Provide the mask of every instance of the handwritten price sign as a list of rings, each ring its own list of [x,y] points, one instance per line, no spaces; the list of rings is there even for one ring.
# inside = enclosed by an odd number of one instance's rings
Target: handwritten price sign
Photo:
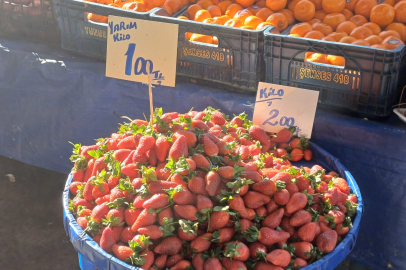
[[[106,76],[126,80],[148,83],[148,74],[150,74],[153,84],[175,87],[177,53],[178,31],[178,25],[172,24],[113,16],[109,16],[107,43],[106,70]]]
[[[253,121],[254,123],[263,127],[265,131],[272,132],[277,132],[284,128],[292,126],[297,126],[296,135],[301,136],[305,136],[307,139],[311,137],[312,130],[317,104],[319,92],[315,91],[279,85],[259,82],[255,105]]]

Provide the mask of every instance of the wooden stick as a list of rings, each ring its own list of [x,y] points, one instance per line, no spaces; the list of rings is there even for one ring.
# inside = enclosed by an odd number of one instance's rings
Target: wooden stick
[[[148,78],[149,93],[150,107],[150,120],[151,128],[153,125],[153,112],[154,114],[153,107],[153,103],[152,86],[150,70],[150,64],[151,63],[147,62],[147,67],[146,67],[148,75],[147,74]]]

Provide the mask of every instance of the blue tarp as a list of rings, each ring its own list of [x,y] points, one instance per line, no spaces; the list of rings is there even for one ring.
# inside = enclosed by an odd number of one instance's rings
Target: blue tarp
[[[95,138],[105,137],[115,131],[123,115],[133,118],[143,118],[143,113],[149,114],[148,86],[137,83],[105,78],[105,63],[73,55],[62,50],[32,43],[27,43],[0,38],[0,154],[23,162],[68,174],[71,165],[68,159],[72,150],[67,141],[78,142],[86,145],[93,144]],[[366,208],[357,243],[349,258],[372,269],[384,269],[391,265],[396,269],[406,269],[406,206],[404,198],[406,187],[406,125],[394,115],[384,120],[367,120],[329,111],[317,109],[312,140],[340,160],[356,179],[362,192]],[[194,84],[178,82],[175,88],[161,87],[154,87],[154,105],[168,111],[187,112],[191,107],[202,109],[210,105],[230,115],[245,111],[252,116],[255,95],[235,93]]]

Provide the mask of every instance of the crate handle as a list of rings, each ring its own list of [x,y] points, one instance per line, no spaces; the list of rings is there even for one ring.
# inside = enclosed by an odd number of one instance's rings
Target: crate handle
[[[396,107],[397,105],[399,110],[401,106],[406,105],[406,103],[401,103],[402,101],[404,91],[406,87],[406,84],[402,89],[401,95],[399,100],[399,104],[394,105],[391,107]]]

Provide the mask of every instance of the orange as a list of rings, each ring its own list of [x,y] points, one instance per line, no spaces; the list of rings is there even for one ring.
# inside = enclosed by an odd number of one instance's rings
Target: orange
[[[203,22],[205,19],[210,18],[211,18],[211,14],[206,10],[202,9],[204,10],[199,10],[196,14],[194,20],[199,22]]]
[[[133,1],[129,0],[114,0],[113,3],[119,5],[117,6],[123,7],[123,5],[129,2],[131,3]]]
[[[385,38],[381,44],[384,45],[385,49],[391,50],[395,49],[401,45],[404,44],[402,40],[399,38],[395,36],[390,36],[386,38]]]
[[[196,3],[202,7],[202,8],[207,10],[208,7],[214,5],[214,3],[210,0],[201,0]]]
[[[229,20],[223,25],[227,26],[239,28],[239,27],[243,26],[243,23],[239,20],[229,19],[231,20]]]
[[[189,13],[191,19],[194,19],[197,12],[203,9],[200,5],[196,4],[194,4],[190,5],[187,9],[188,14]]]
[[[349,35],[357,26],[356,24],[350,21],[346,21],[339,24],[336,29],[337,32],[344,32],[348,34]]]
[[[293,12],[291,10],[287,9],[284,9],[279,12],[283,14],[287,17],[288,21],[288,25],[290,25],[294,23],[295,22],[295,18]]]
[[[361,15],[354,15],[350,20],[348,20],[353,22],[358,26],[362,26],[369,21],[363,16]]]
[[[327,13],[339,13],[343,11],[345,7],[346,1],[347,0],[323,0],[322,2],[322,6],[323,10]]]
[[[103,16],[91,13],[88,13],[87,15],[87,19],[90,21],[96,22],[100,22],[101,21],[101,17]]]
[[[231,19],[229,16],[225,15],[217,17],[214,18],[216,22],[216,24],[224,25],[227,21]]]
[[[267,18],[266,22],[268,22],[274,26],[281,32],[287,28],[288,26],[288,21],[285,15],[281,13],[275,13],[273,14]]]
[[[246,8],[254,4],[255,0],[236,0],[236,3]]]
[[[395,12],[395,21],[401,23],[406,23],[406,1],[400,1],[394,6]]]
[[[381,31],[381,27],[375,23],[371,22],[367,22],[369,23],[365,23],[363,26],[368,28],[372,31],[373,35],[378,35]]]
[[[272,10],[273,11],[279,11],[285,8],[287,4],[287,0],[266,0],[266,6]]]
[[[358,0],[351,0],[348,2],[346,2],[345,9],[347,9],[353,12],[354,12],[355,8],[356,3],[357,5]]]
[[[100,22],[103,23],[107,24],[108,22],[108,16],[100,16]]]
[[[244,25],[247,26],[249,26],[253,28],[254,29],[256,29],[258,25],[264,22],[263,20],[256,16],[249,16],[249,18],[248,16],[244,22]]]
[[[325,41],[336,42],[336,41],[333,37],[329,36],[328,36],[325,37],[321,39]]]
[[[274,13],[273,11],[266,7],[265,8],[261,8],[256,14],[256,16],[260,18],[264,21],[266,21],[267,18]]]
[[[312,26],[308,23],[304,22],[305,23],[299,23],[293,26],[290,31],[290,34],[296,34],[300,36],[300,37],[304,37],[307,33],[313,30]]]
[[[321,23],[321,20],[313,18],[314,19],[312,19],[306,22],[312,25],[316,23]]]
[[[189,5],[190,1],[189,3],[189,0],[181,0],[181,8],[182,8]]]
[[[365,46],[369,47],[370,45],[368,41],[362,39],[358,39],[354,41],[350,44],[352,44],[361,46]]]
[[[315,39],[321,40],[325,35],[322,32],[313,30],[311,31],[309,31],[304,37],[304,38]]]
[[[210,24],[218,24],[216,23],[217,21],[213,18],[208,18],[204,20],[203,23]]]
[[[218,45],[218,38],[215,36],[213,36],[212,39],[212,44],[217,45]]]
[[[354,11],[356,15],[363,15],[364,17],[368,18],[370,17],[370,13],[373,7],[377,5],[378,5],[377,0],[359,0],[355,6],[355,7]]]
[[[109,5],[108,3],[108,6],[115,7],[119,8],[120,6],[114,3],[110,3]]]
[[[315,9],[318,10],[322,10],[322,1],[324,0],[309,0],[315,5]]]
[[[297,37],[301,37],[297,34],[289,34],[289,36]]]
[[[187,32],[185,34],[185,40],[190,40],[192,35],[193,35],[193,33]]]
[[[131,9],[135,8],[135,2],[129,2],[125,3],[122,7],[123,9],[128,10],[133,10]]]
[[[395,14],[395,9],[391,6],[387,4],[382,4],[374,7],[372,9],[370,13],[370,21],[375,23],[382,27],[383,27],[390,24],[394,20]]]
[[[271,26],[272,24],[268,22],[264,22],[260,23],[257,27],[256,30],[262,30],[260,29],[264,28],[268,26]]]
[[[307,0],[303,0],[298,3],[297,4],[294,9],[294,16],[298,21],[302,21],[303,22],[308,21],[314,17],[315,11],[315,5],[311,2]]]
[[[219,7],[215,5],[211,6],[210,5],[207,9],[208,13],[209,12],[213,18],[216,17],[217,17],[222,15],[221,11]]]
[[[249,6],[247,9],[252,12],[252,14],[256,16],[256,13],[262,8],[255,5],[251,5],[253,6]]]
[[[212,44],[213,40],[212,36],[203,35],[199,34],[193,34],[190,39],[192,41],[205,43]]]
[[[307,59],[307,62],[311,62],[318,63],[326,64],[327,62],[326,55],[317,53],[313,53],[309,59]]]
[[[94,1],[100,4],[106,4],[107,5],[111,3],[115,3],[114,2],[113,0],[96,0],[98,1]]]
[[[364,39],[369,42],[370,45],[381,44],[383,40],[382,38],[376,35],[372,35],[366,38]]]
[[[178,16],[178,19],[187,20],[188,20],[190,19],[184,16]]]
[[[170,7],[166,5],[163,5],[159,7],[163,9],[168,13],[168,16],[172,16],[173,13]]]
[[[255,5],[262,8],[265,7],[266,7],[266,0],[260,0],[256,2]]]
[[[406,26],[401,23],[391,23],[384,29],[387,30],[392,30],[398,32],[402,41],[405,42],[406,42]]]
[[[345,32],[334,32],[328,35],[328,36],[333,38],[335,41],[339,42],[343,37],[348,36]]]
[[[256,30],[250,26],[241,26],[240,29],[252,30]]]
[[[332,27],[333,31],[336,31],[337,26],[341,23],[345,21],[346,21],[345,17],[343,14],[339,13],[330,13],[332,14],[327,14],[323,20],[323,23],[330,25]]]
[[[346,20],[348,20],[352,17],[354,16],[353,12],[348,9],[344,9],[341,13],[346,17]]]
[[[305,61],[307,61],[307,59],[311,58],[314,53],[312,52],[306,52],[305,57]]]
[[[322,23],[314,23],[313,25],[312,23],[313,30],[319,31],[325,36],[326,36],[331,33],[333,32],[333,31],[332,27],[326,24]]]
[[[364,26],[360,26],[356,28],[350,33],[350,37],[351,36],[357,39],[364,39],[372,35],[373,35],[373,31],[368,28]]]
[[[381,44],[374,44],[376,45],[371,45],[372,48],[385,49],[385,46]]]
[[[293,12],[295,7],[297,4],[298,3],[303,0],[291,0],[288,4],[288,9],[292,11]]]
[[[169,6],[171,9],[172,13],[176,13],[182,6],[181,5],[181,1],[179,0],[166,0],[164,4],[165,5]]]
[[[324,17],[328,14],[326,13],[322,10],[316,10],[314,17],[315,18],[320,20],[323,21]]]
[[[340,56],[331,55],[327,55],[326,60],[328,65],[329,64],[339,66],[345,66],[345,58]]]
[[[343,37],[342,40],[341,38],[339,42],[341,43],[345,43],[350,44],[358,39],[355,38],[350,36],[345,36],[347,37]]]
[[[239,11],[235,14],[234,19],[241,20],[242,23],[244,23],[245,19],[250,16],[253,15],[252,12],[247,9],[244,9]]]
[[[243,9],[239,4],[233,3],[228,6],[226,10],[225,15],[227,15],[231,18],[233,18],[237,12]]]
[[[229,0],[225,0],[225,1],[220,2],[218,5],[220,9],[222,14],[225,14],[226,11],[228,6],[232,4],[233,2]]]
[[[379,33],[379,36],[383,39],[385,39],[390,36],[394,36],[400,38],[400,34],[397,32],[393,30],[388,30],[386,31],[381,31],[383,32]]]
[[[135,7],[131,10],[133,11],[142,12],[146,12],[147,10],[144,4],[145,3],[137,2],[133,2],[135,3]]]
[[[381,3],[383,4],[387,4],[393,6],[397,3],[396,2],[395,0],[385,0],[385,1]]]

